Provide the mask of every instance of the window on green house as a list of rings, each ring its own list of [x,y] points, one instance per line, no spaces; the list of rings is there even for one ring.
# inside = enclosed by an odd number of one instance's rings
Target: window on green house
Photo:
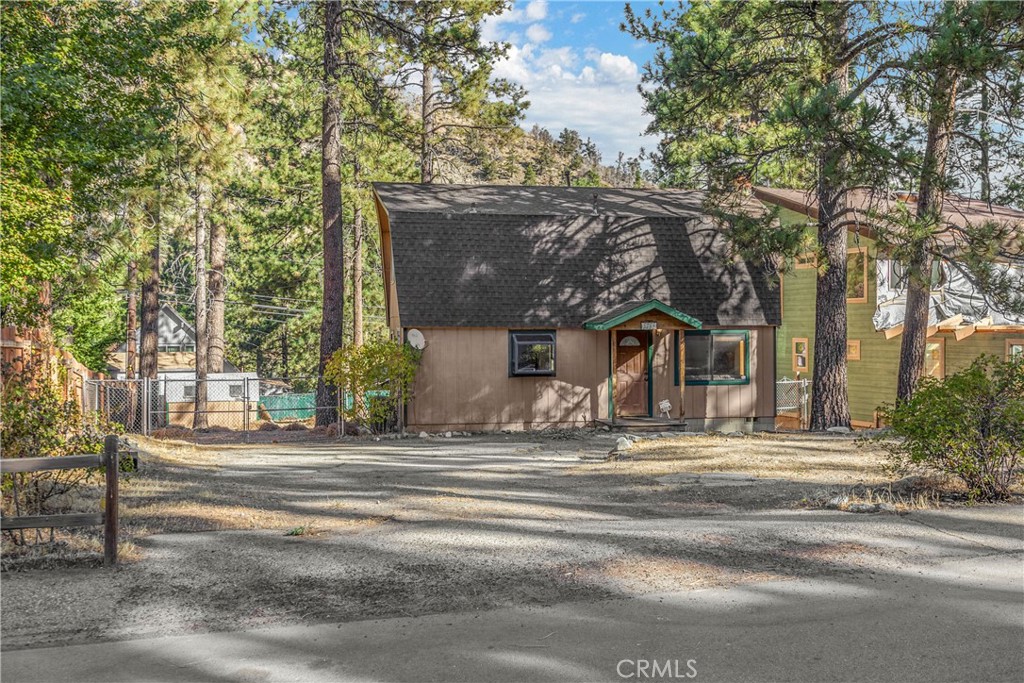
[[[944,365],[945,357],[945,340],[941,338],[926,343],[925,364],[925,375],[941,379],[945,377],[945,369]]]
[[[849,303],[862,303],[867,301],[867,249],[862,247],[849,250],[847,256],[847,279],[846,298]]]
[[[897,261],[890,261],[890,287],[901,290],[906,288],[908,275],[906,267],[901,263]],[[937,290],[946,284],[947,277],[942,260],[936,260],[932,262],[930,277],[930,289]]]
[[[685,332],[685,384],[749,384],[749,333],[745,331],[716,331]]]
[[[806,372],[809,367],[809,343],[807,338],[792,338],[792,360],[793,358],[792,368],[794,373]]]

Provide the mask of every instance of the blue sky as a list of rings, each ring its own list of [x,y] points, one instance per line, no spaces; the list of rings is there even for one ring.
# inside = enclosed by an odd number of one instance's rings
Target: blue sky
[[[635,40],[619,29],[623,16],[624,2],[531,0],[517,0],[510,10],[487,20],[484,27],[484,39],[511,43],[508,56],[496,66],[495,75],[515,81],[526,87],[531,105],[526,113],[524,127],[528,129],[535,123],[547,128],[555,135],[564,128],[573,128],[596,142],[606,163],[613,163],[619,150],[634,156],[642,146],[652,150],[657,138],[641,136],[649,121],[642,111],[643,102],[637,90],[642,66],[653,54],[652,46]],[[640,11],[649,3],[634,3],[634,8]]]

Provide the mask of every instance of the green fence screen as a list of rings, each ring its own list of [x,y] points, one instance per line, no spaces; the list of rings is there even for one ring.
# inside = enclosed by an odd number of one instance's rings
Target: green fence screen
[[[261,397],[259,403],[261,411],[265,410],[275,421],[292,420],[303,420],[315,417],[316,393],[290,393],[292,394],[269,395]]]
[[[265,411],[272,417],[274,421],[301,420],[309,419],[315,417],[316,399],[315,393],[292,393],[290,394],[270,395],[262,396],[259,401],[261,412]],[[372,390],[365,393],[366,400],[381,397],[387,397],[390,392],[383,390]],[[351,394],[345,394],[345,410],[351,410],[353,405],[353,398]]]

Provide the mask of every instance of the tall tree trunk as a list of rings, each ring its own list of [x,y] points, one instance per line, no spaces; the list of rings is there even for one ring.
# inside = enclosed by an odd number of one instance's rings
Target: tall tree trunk
[[[343,344],[344,276],[341,165],[342,154],[340,133],[341,119],[341,106],[338,79],[340,65],[338,55],[341,39],[341,4],[337,1],[330,1],[325,4],[325,23],[323,60],[324,92],[321,145],[322,165],[323,303],[320,336],[320,355],[319,370],[321,377],[330,358]],[[326,425],[335,421],[337,392],[321,380],[318,384],[317,399],[317,425]]]
[[[221,374],[224,370],[225,336],[225,280],[224,276],[227,244],[227,236],[223,220],[213,220],[210,226],[210,267],[208,273],[208,283],[210,299],[208,372]]]
[[[421,106],[422,128],[420,144],[420,155],[421,183],[429,184],[434,182],[435,177],[433,141],[434,127],[434,117],[433,68],[425,64],[423,68],[421,90],[422,101]]]
[[[196,314],[195,319],[196,344],[195,363],[196,376],[193,423],[193,429],[204,429],[208,427],[207,410],[207,398],[208,346],[209,342],[208,325],[206,257],[208,245],[208,239],[206,221],[203,204],[202,180],[197,179],[195,199],[195,245],[194,249],[195,305]]]
[[[127,281],[126,358],[126,379],[132,380],[136,377],[137,335],[137,310],[138,262],[133,256],[128,264]],[[134,382],[128,382],[126,391],[128,412],[126,428],[130,430],[136,430],[138,408],[137,401],[138,393]]]
[[[817,225],[817,237],[824,268],[819,268],[816,284],[814,356],[812,385],[811,430],[821,430],[836,426],[850,427],[846,354],[847,344],[847,230],[842,224],[846,207],[845,172],[848,165],[847,154],[840,139],[828,139],[818,161],[817,197],[819,210]],[[832,31],[823,38],[827,52],[837,55],[842,53],[847,41],[847,20],[849,8],[839,3],[829,11],[835,13],[823,23]],[[836,101],[842,99],[849,91],[848,66],[835,66],[827,81],[836,87]],[[836,111],[834,115],[838,118],[847,116],[844,111]]]
[[[137,336],[137,308],[138,262],[134,257],[128,262],[127,281],[126,354],[125,360],[126,366],[125,375],[127,380],[133,380],[136,376],[136,358],[138,341]]]
[[[917,219],[934,229],[940,225],[943,201],[943,189],[950,142],[953,127],[958,77],[957,71],[948,65],[939,68],[932,86],[929,113],[927,139],[917,200]],[[924,372],[930,309],[931,272],[933,260],[930,251],[930,233],[915,239],[912,255],[908,262],[907,295],[904,318],[897,388],[897,401],[906,401],[911,398]]]
[[[363,324],[363,258],[362,209],[358,202],[354,205],[353,220],[352,299],[353,337],[353,345],[360,346],[364,343]]]
[[[156,379],[158,371],[158,347],[160,275],[160,244],[161,222],[159,198],[151,204],[150,215],[153,222],[152,237],[153,242],[150,251],[141,292],[142,303],[141,318],[140,367],[140,378]]]
[[[842,211],[845,206],[845,193],[832,187],[827,183],[819,182],[818,195],[819,210],[818,227],[818,241],[825,268],[819,269],[816,286],[814,355],[812,385],[811,430],[821,430],[838,426],[849,426],[850,418],[847,388],[848,384],[846,355],[847,325],[846,287],[847,279],[847,241],[846,228],[840,224]]]

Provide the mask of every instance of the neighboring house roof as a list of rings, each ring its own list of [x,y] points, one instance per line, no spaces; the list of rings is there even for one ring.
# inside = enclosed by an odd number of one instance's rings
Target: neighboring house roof
[[[196,341],[195,328],[189,323],[169,304],[165,303],[161,306],[158,317],[158,346],[164,347],[171,346],[194,345]],[[139,348],[141,330],[136,329],[136,348]],[[122,341],[117,350],[123,353],[126,349],[126,343]]]
[[[944,202],[942,216],[945,222],[955,227],[962,228],[994,222],[1016,228],[1018,239],[1024,232],[1024,212],[1008,207],[989,204],[985,202],[949,195]],[[901,205],[907,207],[912,213],[916,211],[916,204],[912,197],[880,190],[854,189],[847,194],[848,207],[854,211],[851,217],[861,225],[851,225],[851,230],[860,232],[869,237],[873,236],[872,223],[877,222],[877,218]],[[751,188],[754,196],[764,202],[774,204],[817,219],[818,213],[817,200],[814,191],[758,186]]]
[[[194,346],[196,342],[195,328],[189,323],[169,304],[165,303],[161,307],[158,318],[158,347]],[[179,371],[195,371],[195,352],[180,351],[182,352],[158,352],[158,372]],[[110,372],[125,372],[125,353],[128,345],[123,341],[117,348],[108,354],[108,364]],[[224,359],[224,372],[240,372],[235,365]],[[140,349],[140,338],[141,330],[136,330],[136,351]],[[136,370],[138,367],[138,355],[136,355]]]
[[[703,209],[704,194],[698,191],[544,187],[374,184],[377,197],[386,213],[400,321],[404,327],[523,326],[580,327],[589,319],[629,303],[654,299],[708,326],[778,325],[781,321],[779,291],[773,275],[765,267],[729,258],[725,236]],[[751,203],[751,211],[764,210],[758,202]]]

